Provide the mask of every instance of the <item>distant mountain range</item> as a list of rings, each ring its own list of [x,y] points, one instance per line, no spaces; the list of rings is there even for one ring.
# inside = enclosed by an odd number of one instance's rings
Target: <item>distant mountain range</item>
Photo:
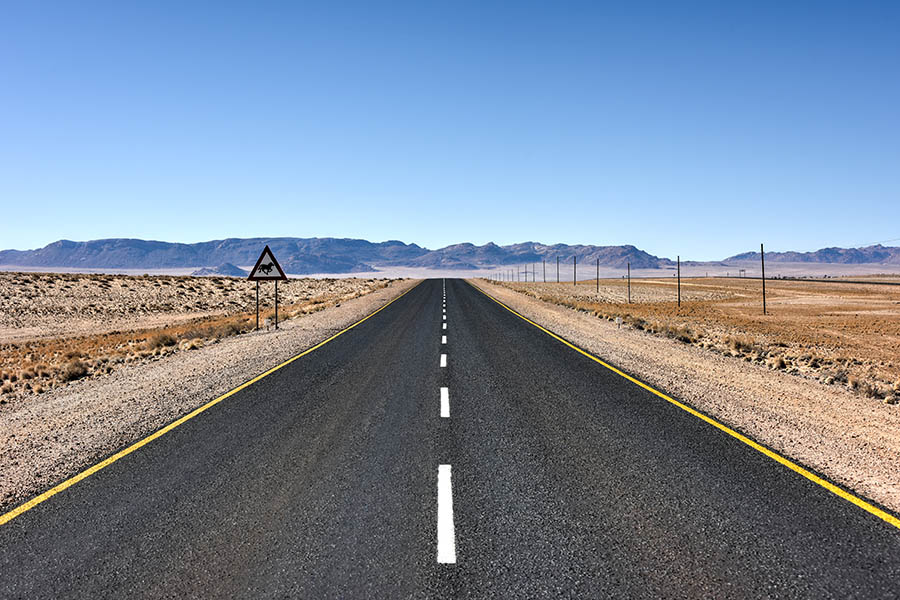
[[[634,269],[668,268],[675,264],[672,260],[652,255],[631,245],[611,246],[523,243],[501,246],[491,243],[480,246],[464,243],[433,250],[397,241],[375,243],[359,239],[317,238],[231,238],[190,244],[130,239],[109,239],[80,242],[62,240],[35,250],[0,250],[0,266],[9,267],[104,269],[197,269],[199,274],[243,276],[243,271],[234,265],[248,267],[254,264],[262,248],[268,244],[286,272],[293,274],[326,273],[338,274],[370,271],[387,267],[413,267],[433,269],[471,270],[555,260],[557,256],[569,263],[574,255],[579,264],[592,265],[599,259],[601,267],[624,268],[629,262]],[[828,248],[808,253],[786,252],[766,254],[767,261],[775,262],[810,262],[847,264],[870,263],[900,264],[900,248],[876,245],[857,249]],[[758,253],[750,252],[730,257],[721,262],[742,262],[760,259]]]
[[[900,264],[900,247],[887,247],[879,244],[860,248],[843,248],[833,247],[825,248],[812,252],[766,252],[766,261],[773,262],[847,264]],[[759,252],[747,252],[727,258],[724,262],[759,261]]]
[[[458,244],[435,250],[397,241],[375,243],[358,239],[316,238],[234,238],[189,244],[132,239],[111,239],[77,242],[62,240],[35,250],[0,250],[0,266],[99,269],[206,269],[203,274],[225,274],[235,266],[250,266],[254,264],[262,248],[268,243],[285,272],[293,274],[324,273],[347,273],[372,271],[379,267],[413,267],[437,269],[469,270],[534,262],[561,256],[565,261],[576,255],[579,263],[594,263],[598,258],[603,266],[624,268],[629,261],[633,268],[657,268],[674,264],[667,259],[658,258],[632,246],[546,245],[531,242],[502,246],[491,243],[480,246],[468,243]]]

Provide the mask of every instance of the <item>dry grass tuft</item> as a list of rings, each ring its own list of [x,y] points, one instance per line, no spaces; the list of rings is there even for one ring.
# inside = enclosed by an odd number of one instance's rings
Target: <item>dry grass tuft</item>
[[[81,361],[76,359],[68,363],[61,374],[62,381],[67,382],[76,380],[86,376],[88,373],[88,369]]]
[[[145,350],[152,351],[161,348],[170,347],[176,345],[177,341],[176,338],[168,334],[165,333],[152,336],[152,337],[144,342],[143,346]]]
[[[781,370],[786,368],[786,362],[782,357],[778,356],[779,357],[772,358],[768,363],[769,367],[777,370]]]

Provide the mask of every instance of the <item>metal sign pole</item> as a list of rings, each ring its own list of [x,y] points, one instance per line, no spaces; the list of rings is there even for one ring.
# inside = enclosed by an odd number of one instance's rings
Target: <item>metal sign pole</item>
[[[678,298],[678,305],[680,308],[681,302],[681,294],[680,271],[680,254],[677,258],[677,276],[678,282],[677,280]]]
[[[761,242],[760,250],[761,257],[762,279],[763,307],[763,314],[766,315],[766,301],[765,278],[764,253],[763,245]]]
[[[275,283],[275,329],[278,330],[278,281],[276,278]]]
[[[259,279],[256,282],[256,330],[259,330]]]
[[[627,286],[628,294],[627,292],[628,300],[629,305],[631,302],[631,285],[630,266],[630,262],[628,262],[627,265]]]

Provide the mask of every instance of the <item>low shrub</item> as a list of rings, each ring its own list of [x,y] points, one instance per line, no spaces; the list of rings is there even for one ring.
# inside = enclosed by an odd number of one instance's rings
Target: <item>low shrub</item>
[[[882,398],[884,395],[880,387],[876,384],[867,381],[861,383],[859,387],[860,393],[864,396],[868,398]]]
[[[153,350],[158,348],[174,346],[178,341],[172,336],[168,334],[159,334],[152,337],[144,343],[144,348],[147,350]]]
[[[87,375],[88,371],[87,367],[79,360],[73,360],[66,365],[61,375],[61,379],[65,382],[67,382],[79,379]]]
[[[728,336],[725,341],[733,351],[740,353],[749,353],[756,349],[756,344],[747,338],[738,336]]]

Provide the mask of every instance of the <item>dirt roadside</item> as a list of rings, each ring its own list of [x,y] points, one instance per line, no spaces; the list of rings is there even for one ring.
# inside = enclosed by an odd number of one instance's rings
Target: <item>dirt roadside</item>
[[[504,287],[473,279],[473,284],[525,316],[630,374],[738,430],[765,445],[824,475],[839,484],[879,503],[896,512],[900,512],[900,412],[895,406],[874,402],[844,389],[770,369],[763,365],[742,361],[627,327],[618,328],[615,323],[569,308],[545,302]]]
[[[168,355],[152,361],[136,362],[102,377],[79,380],[40,396],[39,400],[7,403],[0,410],[0,513],[10,509],[123,447],[140,439],[194,409],[334,334],[394,299],[418,283],[414,280],[397,280],[386,287],[321,311],[298,317],[283,324],[282,329],[236,335],[191,351]]]

